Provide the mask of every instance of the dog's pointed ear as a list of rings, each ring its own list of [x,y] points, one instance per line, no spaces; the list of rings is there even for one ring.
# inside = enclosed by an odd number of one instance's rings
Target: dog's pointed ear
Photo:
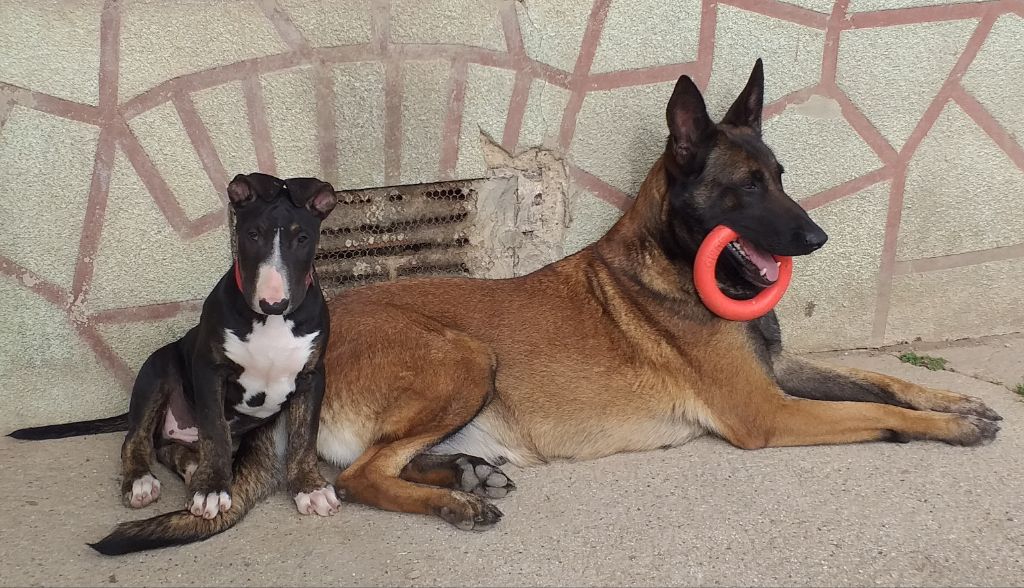
[[[761,134],[764,87],[764,77],[762,60],[757,58],[749,79],[745,87],[722,120],[723,124],[752,128],[756,133]]]
[[[256,195],[255,187],[250,182],[248,177],[243,174],[238,174],[232,179],[227,188],[227,193],[230,204],[233,208],[240,208],[251,202],[255,199]]]
[[[286,181],[293,205],[306,208],[321,219],[326,218],[333,210],[337,203],[337,197],[333,185],[314,178],[293,178]]]
[[[689,76],[683,75],[677,81],[666,110],[666,116],[670,134],[669,147],[677,163],[687,169],[696,161],[713,136],[714,124],[708,115],[703,97]]]

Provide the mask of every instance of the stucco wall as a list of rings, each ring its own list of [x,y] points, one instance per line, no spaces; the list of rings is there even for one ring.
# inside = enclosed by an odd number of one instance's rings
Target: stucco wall
[[[1024,107],[1019,93],[1024,75],[1024,6],[1017,0],[943,4],[942,0],[521,0],[414,0],[104,1],[6,0],[0,4],[0,291],[6,313],[0,323],[0,427],[106,414],[123,408],[133,373],[148,353],[195,321],[197,305],[229,262],[221,192],[231,174],[257,169],[280,175],[320,175],[345,188],[483,176],[481,130],[510,151],[541,145],[566,155],[572,179],[571,219],[565,249],[572,252],[598,237],[623,210],[664,140],[664,106],[676,76],[687,72],[706,88],[712,113],[719,116],[742,85],[756,56],[765,57],[767,81],[766,137],[786,166],[786,185],[833,237],[824,251],[798,261],[796,284],[780,306],[789,342],[806,350],[1010,332],[1024,329],[1024,237]]]

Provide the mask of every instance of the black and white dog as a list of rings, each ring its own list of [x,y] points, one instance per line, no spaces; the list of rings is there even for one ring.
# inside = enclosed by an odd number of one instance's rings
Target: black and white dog
[[[199,540],[234,525],[258,498],[246,488],[232,489],[232,455],[237,450],[245,450],[247,434],[263,444],[274,435],[254,433],[272,426],[279,412],[286,413],[287,485],[301,514],[334,515],[340,504],[335,492],[318,471],[316,444],[325,373],[322,357],[329,335],[329,315],[313,266],[321,224],[338,202],[332,185],[313,178],[280,179],[263,174],[237,175],[226,189],[236,220],[237,259],[204,302],[200,322],[180,339],[155,351],[143,365],[134,384],[128,413],[105,419],[24,429],[10,433],[13,438],[38,440],[128,430],[122,449],[122,495],[132,508],[141,508],[160,498],[160,483],[151,470],[153,456],[184,479],[188,490],[186,507],[192,516],[164,515],[166,524],[133,529],[130,522],[93,547],[104,553],[121,553]]]

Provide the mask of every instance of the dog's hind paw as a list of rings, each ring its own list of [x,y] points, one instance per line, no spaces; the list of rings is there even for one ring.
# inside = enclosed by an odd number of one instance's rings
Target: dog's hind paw
[[[463,530],[471,530],[480,531],[488,529],[495,525],[503,516],[502,512],[496,507],[477,495],[456,491],[452,491],[451,496],[452,500],[446,504],[435,509],[435,514],[455,526]]]
[[[462,491],[493,499],[503,498],[516,488],[515,484],[507,477],[501,469],[488,463],[484,460],[473,456],[463,456],[456,461],[456,465],[460,470],[459,484]]]
[[[322,516],[334,515],[338,512],[340,505],[340,501],[337,496],[333,486],[329,485],[308,493],[304,492],[299,492],[293,497],[298,510],[302,514],[309,515],[316,514]]]
[[[126,503],[133,508],[142,508],[151,504],[159,499],[161,488],[161,483],[156,477],[148,473],[132,481],[130,491],[126,492],[124,498]]]

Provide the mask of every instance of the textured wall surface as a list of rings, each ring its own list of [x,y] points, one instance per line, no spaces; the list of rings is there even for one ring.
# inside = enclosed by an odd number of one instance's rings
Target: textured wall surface
[[[790,345],[804,349],[844,348],[914,339],[938,339],[1024,330],[1024,194],[1024,101],[1024,4],[1019,0],[948,2],[941,0],[523,0],[344,0],[116,1],[4,0],[0,5],[0,285],[7,311],[0,325],[0,427],[106,414],[124,406],[127,390],[144,356],[195,321],[199,302],[229,263],[222,191],[231,175],[256,169],[280,175],[319,175],[345,189],[485,176],[481,131],[509,152],[540,146],[562,155],[569,164],[571,197],[564,248],[571,253],[597,238],[621,215],[664,141],[664,104],[677,77],[687,72],[705,89],[713,115],[722,115],[758,56],[766,58],[766,137],[787,167],[786,185],[833,237],[825,250],[797,262],[797,279],[780,308]]]

